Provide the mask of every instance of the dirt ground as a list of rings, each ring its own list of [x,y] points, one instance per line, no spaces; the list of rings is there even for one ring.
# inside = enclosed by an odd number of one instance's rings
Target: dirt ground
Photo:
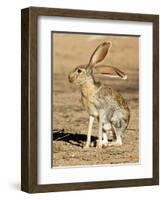
[[[139,101],[138,97],[139,77],[138,69],[139,63],[139,37],[117,36],[107,36],[87,35],[69,34],[53,33],[53,46],[55,47],[53,50],[53,166],[66,166],[89,165],[105,164],[128,163],[135,163],[139,161],[139,126],[138,122],[139,116]],[[112,47],[109,52],[103,63],[115,66],[126,73],[128,77],[128,80],[112,79],[104,77],[96,77],[96,79],[120,92],[128,102],[131,114],[129,125],[123,137],[123,145],[118,147],[108,147],[100,149],[93,147],[87,150],[83,149],[86,139],[88,123],[88,114],[84,109],[80,101],[80,97],[81,97],[79,88],[69,83],[67,76],[76,66],[87,63],[91,54],[98,45],[105,41],[112,41]],[[98,127],[97,121],[96,120],[93,130],[92,141],[96,141],[97,137]]]

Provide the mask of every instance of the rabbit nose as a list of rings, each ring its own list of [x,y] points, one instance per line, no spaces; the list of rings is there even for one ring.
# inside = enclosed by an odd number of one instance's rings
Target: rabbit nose
[[[68,76],[69,82],[72,83],[73,81],[73,76],[72,71]]]

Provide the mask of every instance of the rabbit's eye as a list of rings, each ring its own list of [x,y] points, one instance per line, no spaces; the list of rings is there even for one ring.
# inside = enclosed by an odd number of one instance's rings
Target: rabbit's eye
[[[83,71],[80,69],[78,69],[77,72],[80,73]]]

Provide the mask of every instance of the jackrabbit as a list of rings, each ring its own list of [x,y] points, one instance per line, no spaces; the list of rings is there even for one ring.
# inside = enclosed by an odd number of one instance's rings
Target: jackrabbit
[[[130,116],[130,112],[127,103],[122,96],[111,88],[102,84],[99,82],[95,81],[94,74],[98,74],[109,77],[121,78],[122,79],[127,79],[127,75],[115,67],[107,65],[96,65],[104,59],[108,51],[111,47],[111,42],[103,42],[97,47],[91,56],[88,64],[79,66],[75,68],[75,70],[70,73],[68,77],[70,82],[80,86],[81,90],[81,98],[84,108],[88,111],[89,115],[89,124],[86,144],[84,148],[89,148],[91,141],[91,135],[93,123],[94,119],[97,118],[99,123],[98,134],[98,140],[97,147],[101,148],[104,145],[122,145],[122,140],[121,136],[125,131],[128,125]],[[115,140],[111,142],[108,142],[108,137],[107,133],[111,132],[115,134]]]

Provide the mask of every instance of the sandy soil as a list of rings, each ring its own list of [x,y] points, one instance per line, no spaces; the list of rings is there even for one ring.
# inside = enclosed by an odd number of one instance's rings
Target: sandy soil
[[[122,163],[134,163],[139,161],[139,148],[138,109],[138,89],[139,78],[138,74],[139,52],[138,50],[139,46],[139,41],[138,37],[106,36],[62,34],[55,34],[53,36],[53,41],[55,48],[53,51],[53,124],[53,166],[65,166],[88,165]],[[88,123],[88,114],[84,109],[80,101],[80,92],[79,88],[69,83],[67,77],[70,71],[71,71],[78,65],[87,63],[92,52],[96,47],[99,44],[104,41],[112,41],[112,47],[109,53],[105,59],[104,63],[113,65],[125,72],[128,76],[128,80],[112,79],[97,77],[95,78],[102,82],[120,92],[128,102],[131,113],[131,119],[127,130],[123,138],[123,145],[119,147],[107,147],[100,150],[94,147],[87,150],[82,149],[86,139]],[[96,141],[97,137],[97,130],[98,125],[96,120],[93,130],[92,141]]]

